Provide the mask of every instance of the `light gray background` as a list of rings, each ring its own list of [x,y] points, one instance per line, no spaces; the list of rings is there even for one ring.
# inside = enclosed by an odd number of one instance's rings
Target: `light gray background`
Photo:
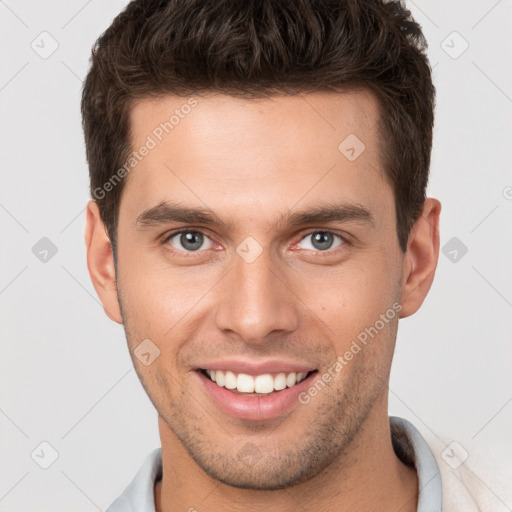
[[[103,511],[129,482],[150,450],[159,445],[157,416],[132,367],[122,328],[105,317],[87,273],[83,236],[89,183],[78,106],[92,44],[126,3],[122,0],[0,1],[1,30],[0,35],[1,168],[0,219],[2,234],[0,288],[1,325],[0,422],[1,434],[0,511]],[[456,237],[469,249],[466,255],[441,254],[435,282],[423,308],[413,317],[401,322],[390,388],[390,413],[408,418],[427,436],[436,436],[446,444],[456,440],[469,454],[468,462],[482,459],[479,477],[496,497],[497,510],[512,510],[511,498],[499,493],[486,471],[510,475],[512,416],[511,358],[512,262],[511,212],[512,74],[512,1],[415,1],[407,3],[426,33],[438,96],[437,115],[429,195],[442,201],[441,246]],[[32,247],[43,237],[48,237],[59,251],[44,264],[33,254]],[[39,443],[47,441],[60,455],[47,470],[38,465],[51,462],[51,449]],[[44,60],[31,46],[32,41],[40,53],[51,50],[52,38],[59,44],[55,52]]]

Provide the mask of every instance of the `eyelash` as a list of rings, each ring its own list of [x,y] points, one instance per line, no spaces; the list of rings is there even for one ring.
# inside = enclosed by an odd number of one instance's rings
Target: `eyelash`
[[[324,251],[317,250],[312,252],[322,257],[322,255],[330,256],[342,249],[349,244],[347,237],[335,231],[324,230],[320,229],[316,229],[305,233],[295,245],[301,242],[310,235],[317,233],[326,233],[331,234],[340,238],[342,243],[333,249],[328,249]],[[170,240],[174,237],[186,233],[200,233],[213,242],[207,234],[199,229],[195,229],[191,229],[181,230],[171,233],[164,237],[162,244],[167,245]],[[171,251],[175,253],[183,253],[185,257],[194,257],[195,255],[207,251],[205,250],[191,251],[179,250],[171,249]]]

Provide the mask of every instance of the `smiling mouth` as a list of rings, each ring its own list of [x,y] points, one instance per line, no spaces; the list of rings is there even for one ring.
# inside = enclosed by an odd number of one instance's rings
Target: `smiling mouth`
[[[201,369],[200,372],[207,378],[219,386],[235,393],[247,396],[266,396],[294,386],[305,380],[318,371],[314,370],[307,372],[302,372],[298,373],[294,372],[267,373],[255,376],[226,370],[217,370]]]

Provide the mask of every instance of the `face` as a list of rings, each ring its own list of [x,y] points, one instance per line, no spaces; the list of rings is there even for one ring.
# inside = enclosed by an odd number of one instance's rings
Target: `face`
[[[341,457],[375,410],[385,411],[388,379],[397,328],[402,288],[403,255],[398,246],[393,192],[379,161],[378,104],[369,92],[317,93],[304,96],[277,96],[271,99],[244,100],[222,95],[195,96],[195,103],[172,95],[161,100],[141,100],[132,108],[132,147],[152,146],[126,179],[119,212],[117,284],[122,317],[134,366],[168,433],[208,475],[233,486],[262,489],[282,488],[310,478]],[[145,356],[146,365],[135,355],[142,340]],[[176,114],[171,128],[163,124]]]

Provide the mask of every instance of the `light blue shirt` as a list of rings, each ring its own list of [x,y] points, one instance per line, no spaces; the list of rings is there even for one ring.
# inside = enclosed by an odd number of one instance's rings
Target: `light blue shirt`
[[[389,417],[393,443],[398,456],[407,464],[407,459],[413,462],[417,472],[419,483],[419,492],[417,512],[442,512],[442,494],[441,477],[437,463],[429,447],[420,432],[407,420],[396,417]],[[162,453],[160,447],[155,449],[148,455],[143,464],[131,482],[122,493],[110,506],[106,512],[155,512],[154,493],[155,482],[162,477]]]

